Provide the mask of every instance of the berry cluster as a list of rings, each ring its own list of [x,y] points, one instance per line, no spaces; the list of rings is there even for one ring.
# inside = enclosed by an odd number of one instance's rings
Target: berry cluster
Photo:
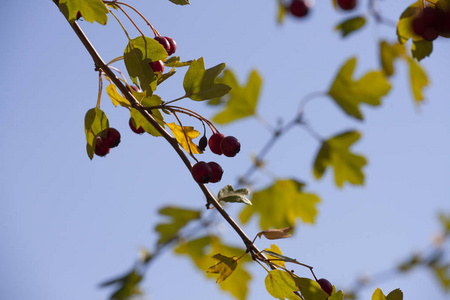
[[[431,41],[435,40],[439,35],[444,36],[448,36],[450,33],[450,11],[443,11],[437,7],[433,7],[429,6],[424,8],[419,15],[414,18],[412,22],[412,28],[415,33],[423,38],[424,40]]]
[[[120,132],[113,128],[108,128],[104,130],[96,137],[95,142],[95,154],[99,156],[104,156],[109,153],[110,149],[115,147],[119,145],[120,141]]]
[[[222,177],[223,171],[223,170],[220,165],[215,162],[209,162],[207,163],[203,161],[200,161],[195,164],[192,168],[192,174],[195,181],[199,183],[209,183],[207,182],[215,183],[220,181]]]
[[[176,42],[171,38],[166,36],[156,36],[154,39],[160,43],[165,49],[167,53],[169,56],[175,53],[177,46]],[[161,72],[161,74],[164,70],[164,66],[163,62],[161,60],[157,61],[154,61],[149,64],[154,72]]]

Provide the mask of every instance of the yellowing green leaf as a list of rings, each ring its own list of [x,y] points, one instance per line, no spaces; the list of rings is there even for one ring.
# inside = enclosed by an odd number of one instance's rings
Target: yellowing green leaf
[[[338,73],[328,93],[343,110],[349,115],[361,120],[364,119],[359,109],[359,103],[365,103],[374,106],[381,105],[381,98],[388,93],[390,89],[390,85],[382,71],[373,71],[366,73],[363,77],[356,81],[352,79],[356,63],[356,58],[350,58],[343,66]]]
[[[409,69],[410,73],[411,87],[415,101],[418,103],[423,102],[424,98],[422,91],[424,87],[426,87],[429,83],[426,73],[416,61],[410,58],[408,61],[409,61]]]
[[[347,19],[336,26],[335,29],[336,30],[341,32],[342,37],[345,37],[351,33],[352,33],[361,28],[365,25],[366,21],[366,19],[362,16],[358,16]]]
[[[107,23],[108,18],[107,16],[108,10],[104,3],[100,0],[88,0],[90,1],[82,0],[59,0],[59,6],[61,11],[69,21],[69,22],[73,23],[77,18],[78,11],[85,21],[92,23],[95,21],[103,25]]]
[[[273,185],[263,190],[258,191],[253,194],[252,200],[252,206],[246,206],[242,211],[239,217],[242,223],[247,223],[252,216],[259,215],[260,220],[259,223],[260,229],[289,227],[295,225],[295,221],[299,217],[306,223],[314,223],[314,219],[317,213],[316,204],[321,201],[316,195],[305,193],[300,190],[300,184],[293,180],[288,179],[275,181]]]
[[[386,300],[385,296],[381,290],[382,289],[377,288],[374,292],[372,296],[372,300]]]
[[[361,136],[359,132],[353,131],[348,131],[329,139],[329,140],[323,142],[314,162],[314,174],[317,179],[322,177],[326,169],[330,166],[334,168],[335,180],[336,184],[341,188],[346,180],[351,184],[360,185],[364,184],[364,175],[361,169],[368,161],[362,156],[351,153],[349,147],[356,142]]]
[[[272,255],[270,254],[276,253],[274,254],[282,255],[282,252],[278,246],[274,244],[272,244],[270,249],[266,248],[265,250],[267,254],[267,258],[275,263],[280,266],[285,267],[285,262],[277,256]]]
[[[183,86],[185,90],[187,96],[191,99],[196,101],[200,101],[214,98],[223,96],[230,91],[230,87],[224,84],[218,83],[216,81],[217,76],[220,74],[225,67],[224,63],[215,66],[206,70],[205,69],[203,58],[199,58],[198,60],[193,60],[190,64],[189,68],[184,77]]]
[[[94,155],[95,149],[95,139],[98,134],[107,128],[109,128],[109,123],[106,115],[103,111],[98,108],[92,108],[86,113],[85,118],[84,124],[87,143],[86,148],[88,156],[92,160]]]
[[[220,283],[227,279],[233,272],[236,268],[238,263],[238,259],[235,256],[231,257],[224,256],[219,253],[211,257],[219,262],[213,266],[212,266],[207,270],[207,274],[208,273],[220,274],[216,282]]]
[[[380,44],[380,58],[381,64],[386,75],[390,76],[394,74],[394,66],[393,64],[395,59],[397,58],[405,55],[405,49],[404,45],[397,43],[392,44],[392,45],[385,41],[381,41]]]
[[[200,149],[192,140],[200,135],[201,134],[197,131],[192,128],[194,127],[188,126],[183,126],[183,128],[180,126],[174,123],[168,123],[167,125],[170,129],[178,142],[188,153],[192,152],[194,154],[199,154],[203,152]]]
[[[213,117],[212,121],[219,124],[223,124],[254,115],[260,92],[262,81],[261,77],[255,69],[250,74],[246,85],[241,87],[231,70],[228,69],[224,71],[223,77],[220,80],[221,83],[231,87],[231,90],[226,97],[228,100],[225,109]]]
[[[301,300],[301,298],[293,293],[299,290],[295,283],[293,276],[289,273],[279,270],[274,270],[269,272],[265,279],[265,285],[267,290],[274,298],[283,300],[287,299],[292,300]]]
[[[199,211],[180,208],[178,207],[164,207],[158,211],[159,214],[170,218],[169,223],[158,224],[155,229],[159,234],[158,244],[165,243],[176,237],[180,229],[187,225],[190,221],[194,220],[199,219],[201,215]]]
[[[133,119],[136,125],[136,128],[142,127],[146,132],[154,136],[160,136],[160,134],[156,129],[138,110],[134,108],[130,108],[130,115]],[[162,114],[161,114],[160,110],[152,110],[152,114],[156,121],[163,127],[164,127],[165,123],[164,123]],[[146,97],[144,99],[148,98],[150,97]],[[153,97],[154,95],[150,96]]]
[[[301,278],[298,277],[294,279],[296,284],[304,298],[308,300],[323,300],[328,299],[329,295],[323,291],[319,284],[315,281],[308,278]]]

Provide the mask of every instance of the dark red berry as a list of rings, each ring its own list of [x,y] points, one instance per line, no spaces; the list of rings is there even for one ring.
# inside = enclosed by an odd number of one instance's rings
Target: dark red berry
[[[97,136],[95,140],[95,154],[102,157],[108,154],[110,150],[111,149],[104,144],[104,140],[99,136]]]
[[[198,146],[201,151],[205,151],[205,149],[208,143],[208,141],[205,135],[199,140],[199,142]]]
[[[154,72],[163,72],[164,70],[164,65],[162,61],[160,60],[152,62],[149,63],[151,67]]]
[[[223,173],[223,170],[219,164],[215,162],[209,162],[208,165],[210,166],[211,170],[211,177],[209,181],[212,183],[215,183],[220,181],[222,177]]]
[[[129,120],[129,125],[132,131],[137,134],[142,134],[146,131],[140,126],[139,128],[136,128],[136,126],[135,122],[131,117]]]
[[[157,37],[153,38],[157,41],[163,46],[167,53],[169,53],[171,49],[171,46],[169,42],[166,38],[167,37],[158,36]]]
[[[325,292],[329,295],[331,295],[333,290],[332,284],[326,279],[324,278],[322,278],[318,280],[317,281],[324,292]]]
[[[228,137],[223,138],[221,142],[220,143],[220,148],[223,154],[228,157],[234,157],[240,151],[240,147],[241,147],[240,143],[235,137],[231,136],[226,136]]]
[[[294,16],[299,17],[303,17],[307,15],[309,10],[309,7],[307,3],[303,0],[293,0],[290,5],[289,8],[290,13]]]
[[[119,145],[120,141],[120,132],[113,128],[107,128],[101,133],[101,137],[103,140],[104,145],[109,148],[113,148]]]
[[[442,26],[442,18],[443,14],[437,9],[432,7],[427,7],[422,10],[420,14],[413,19],[412,24],[412,28],[415,33],[423,38],[424,40],[431,41],[435,40],[439,35],[441,30],[440,29]]]
[[[132,91],[136,92],[140,92],[140,89],[135,85],[130,85],[126,87],[129,87],[129,90]]]
[[[175,41],[171,38],[166,36],[165,38],[168,42],[170,45],[170,50],[168,50],[166,49],[168,53],[169,56],[175,53],[177,48],[177,45]]]
[[[208,143],[210,150],[214,153],[218,155],[220,155],[223,153],[220,147],[220,144],[223,139],[226,136],[218,132],[216,133],[214,133],[209,139]]]
[[[207,183],[210,181],[211,177],[211,172],[212,172],[211,168],[208,163],[204,162],[205,161],[200,161],[195,164],[192,168],[192,175],[195,181],[199,183]]]
[[[357,0],[337,0],[337,3],[340,8],[344,10],[351,10],[355,8],[357,3]]]

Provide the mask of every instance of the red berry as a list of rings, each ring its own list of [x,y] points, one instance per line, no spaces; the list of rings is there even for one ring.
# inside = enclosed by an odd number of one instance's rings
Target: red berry
[[[354,9],[357,3],[357,0],[337,0],[337,3],[341,9],[346,10],[350,10]]]
[[[120,141],[120,132],[113,128],[107,128],[100,134],[104,144],[106,146],[109,148],[113,148],[119,145]]]
[[[231,136],[226,136],[228,137],[223,138],[221,142],[220,143],[220,148],[223,154],[228,157],[234,157],[240,151],[240,147],[241,147],[240,143],[235,137]]]
[[[441,24],[442,13],[436,9],[432,7],[425,7],[418,16],[413,19],[412,24],[412,28],[415,33],[423,38],[424,40],[431,41],[435,40],[439,36]]]
[[[289,8],[291,14],[297,17],[303,17],[307,15],[309,10],[309,7],[307,3],[303,0],[293,0],[290,5]]]
[[[167,53],[171,50],[171,46],[169,42],[166,38],[167,37],[158,36],[157,37],[153,38],[157,41],[164,47]]]
[[[140,126],[139,128],[136,128],[136,126],[135,122],[131,117],[129,120],[129,125],[132,131],[137,134],[142,134],[146,131]]]
[[[151,67],[154,72],[163,72],[164,70],[164,65],[162,61],[160,60],[152,62],[149,63]]]
[[[211,177],[211,172],[212,172],[211,168],[208,163],[204,162],[205,161],[200,161],[195,164],[192,168],[192,175],[195,181],[199,183],[207,183],[210,181]]]
[[[325,292],[329,295],[331,295],[333,290],[332,284],[326,279],[324,278],[322,278],[318,280],[317,281],[324,292]]]
[[[170,50],[167,50],[169,56],[175,53],[177,48],[177,45],[175,41],[171,38],[166,36],[167,37],[165,37],[168,42],[170,45]]]
[[[208,143],[210,150],[214,153],[218,155],[222,155],[223,153],[220,147],[220,144],[223,139],[226,136],[218,132],[216,133],[214,133],[209,139]]]
[[[95,154],[102,157],[108,154],[110,150],[111,149],[104,144],[104,140],[99,136],[97,136],[95,140]]]
[[[140,92],[140,89],[135,85],[131,85],[127,86],[129,85],[126,86],[130,88],[129,89],[130,91],[139,92]]]
[[[219,164],[215,162],[209,162],[208,164],[211,169],[211,177],[209,181],[212,183],[215,183],[220,181],[222,177],[223,173],[223,170]]]

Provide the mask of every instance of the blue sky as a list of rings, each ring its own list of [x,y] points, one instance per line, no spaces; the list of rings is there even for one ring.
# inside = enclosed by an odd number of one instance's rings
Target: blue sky
[[[21,1],[3,0],[0,5],[1,58],[0,83],[3,101],[0,107],[0,186],[2,198],[0,205],[0,293],[6,299],[105,299],[111,290],[98,288],[98,283],[127,271],[132,266],[141,245],[151,249],[157,237],[152,229],[161,219],[156,212],[161,206],[171,204],[197,209],[204,208],[202,194],[181,161],[163,139],[137,135],[128,130],[128,112],[113,106],[105,96],[102,105],[112,125],[122,133],[122,143],[106,157],[89,160],[85,152],[84,115],[97,101],[98,79],[93,62],[52,1]],[[392,90],[379,108],[364,107],[365,122],[359,122],[346,117],[338,107],[327,98],[316,99],[308,105],[305,117],[322,136],[330,136],[347,129],[358,129],[364,134],[353,150],[368,157],[365,187],[346,186],[340,190],[334,185],[331,171],[318,182],[312,175],[312,161],[320,145],[300,128],[293,129],[273,149],[267,157],[267,167],[281,178],[294,177],[306,182],[308,192],[316,193],[322,200],[315,226],[300,224],[293,238],[277,243],[285,254],[313,266],[317,276],[327,278],[341,289],[351,286],[360,275],[377,273],[393,267],[410,254],[426,248],[440,228],[437,218],[439,212],[450,212],[450,159],[448,154],[450,133],[448,83],[450,66],[448,39],[435,41],[433,55],[422,62],[432,84],[425,90],[426,102],[419,108],[413,104],[406,66],[398,62]],[[176,6],[166,0],[147,1],[133,0],[128,2],[140,10],[162,34],[173,37],[178,43],[177,55],[186,60],[204,57],[207,68],[225,62],[243,82],[254,67],[264,79],[257,112],[274,125],[279,120],[290,121],[303,95],[327,89],[340,66],[351,56],[358,56],[357,76],[378,67],[378,39],[396,40],[395,29],[375,24],[371,18],[365,29],[343,40],[333,29],[338,22],[351,15],[366,12],[367,1],[362,1],[354,14],[333,11],[331,1],[318,1],[307,20],[288,19],[281,27],[275,23],[276,1],[217,1],[193,0],[189,7]],[[148,271],[143,287],[150,299],[231,299],[228,295],[220,293],[214,281],[205,280],[200,271],[193,268],[191,262],[168,252],[161,256]],[[225,184],[234,183],[250,163],[250,155],[258,152],[271,135],[255,119],[246,119],[220,128],[225,134],[238,136],[243,150],[233,160],[204,153],[206,160],[217,160],[225,170],[221,184],[209,185],[215,193]],[[448,299],[429,272],[418,271],[377,284],[386,293],[396,288],[402,288],[406,299]],[[127,40],[111,17],[107,27],[81,22],[83,29],[106,61],[121,55]],[[249,299],[273,299],[264,289],[265,271],[255,264]],[[161,88],[158,94],[167,100],[181,96],[183,74],[182,70]],[[378,1],[384,16],[395,20],[412,1]],[[211,118],[216,112],[202,103],[184,101],[185,106]],[[220,231],[228,242],[239,245],[240,239],[224,224]],[[252,178],[260,188],[271,182],[263,173],[256,173]],[[253,237],[259,230],[255,222],[243,228]],[[371,286],[361,292],[361,299],[369,299],[376,286]],[[236,218],[240,208],[230,206],[230,214]],[[258,248],[270,247],[270,241],[260,240]]]

